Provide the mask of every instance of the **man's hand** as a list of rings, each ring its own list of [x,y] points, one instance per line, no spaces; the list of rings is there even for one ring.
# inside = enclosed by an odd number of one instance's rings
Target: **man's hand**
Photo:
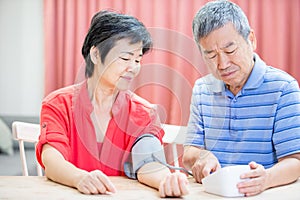
[[[241,175],[241,179],[249,179],[238,183],[238,185],[237,186],[239,190],[239,192],[245,194],[245,196],[253,196],[258,194],[262,192],[266,189],[266,183],[268,178],[268,174],[266,170],[263,166],[252,161],[249,164],[251,171],[243,174]]]
[[[159,191],[160,197],[179,197],[188,194],[188,187],[187,189],[188,182],[187,178],[185,174],[180,172],[177,172],[169,174],[161,181],[159,188]]]
[[[207,176],[211,173],[221,168],[221,166],[217,158],[210,152],[206,151],[206,155],[204,157],[203,155],[196,161],[195,162],[191,169],[196,182],[201,183],[202,179]]]

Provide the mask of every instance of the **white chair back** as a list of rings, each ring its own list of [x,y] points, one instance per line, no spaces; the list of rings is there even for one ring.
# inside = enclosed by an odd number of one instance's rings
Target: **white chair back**
[[[20,155],[22,167],[23,176],[28,176],[28,169],[27,165],[26,156],[24,145],[24,142],[28,142],[36,144],[38,140],[40,133],[40,125],[38,124],[24,122],[14,121],[12,124],[13,139],[18,140],[19,144]],[[42,170],[41,166],[40,166],[37,161],[37,172],[38,176],[42,176]]]
[[[165,132],[165,134],[162,140],[163,140],[164,143],[171,144],[172,146],[172,152],[174,161],[174,165],[175,167],[179,167],[179,162],[178,157],[179,159],[177,148],[177,144],[182,144],[184,143],[186,134],[187,128],[186,126],[173,125],[169,124],[163,124],[162,126]]]

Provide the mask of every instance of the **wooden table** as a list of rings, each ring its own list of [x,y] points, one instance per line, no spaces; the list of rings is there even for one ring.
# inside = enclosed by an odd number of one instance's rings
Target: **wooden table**
[[[131,199],[129,200],[139,199],[143,200],[150,199],[160,199],[156,190],[139,183],[137,181],[128,179],[124,177],[110,177],[117,189],[117,193],[104,195],[85,195],[77,191],[76,189],[61,185],[53,182],[44,177],[34,176],[0,176],[0,200],[9,199],[9,200],[14,199],[23,200],[28,199],[32,200],[36,199],[40,200],[55,199],[53,200],[62,199],[69,199],[73,200],[82,199],[117,199],[124,200]],[[194,200],[192,199],[207,200],[231,199],[236,200],[267,200],[271,199],[274,200],[278,199],[291,200],[300,200],[300,179],[296,182],[288,185],[270,189],[265,191],[262,193],[253,197],[249,197],[227,198],[218,196],[204,192],[204,189],[201,184],[195,183],[191,177],[189,187],[190,193],[182,198],[183,199]],[[174,199],[181,199],[179,198],[171,198]]]

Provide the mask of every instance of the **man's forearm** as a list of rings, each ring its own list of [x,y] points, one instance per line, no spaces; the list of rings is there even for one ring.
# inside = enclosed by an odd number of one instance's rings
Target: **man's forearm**
[[[210,153],[209,151],[196,147],[192,146],[186,146],[184,147],[183,164],[187,169],[191,169],[194,164],[197,160],[206,158]]]
[[[300,176],[300,162],[299,158],[300,154],[299,153],[298,157],[292,157],[290,156],[286,158],[282,159],[275,165],[271,168],[267,169],[268,176],[266,186],[268,188],[274,187],[282,185],[288,184],[297,180]]]

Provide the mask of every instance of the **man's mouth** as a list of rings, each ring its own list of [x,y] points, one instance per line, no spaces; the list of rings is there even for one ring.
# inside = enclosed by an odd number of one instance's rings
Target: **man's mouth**
[[[222,76],[220,77],[228,77],[235,73],[235,71],[230,71],[232,72],[227,72],[219,74]]]

